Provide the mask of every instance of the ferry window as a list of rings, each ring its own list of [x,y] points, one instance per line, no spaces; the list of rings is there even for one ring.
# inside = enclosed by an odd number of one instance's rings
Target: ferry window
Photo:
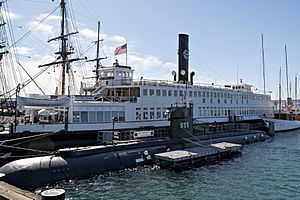
[[[97,122],[103,122],[104,120],[103,115],[103,111],[97,111]]]
[[[104,122],[112,122],[112,118],[111,111],[105,111],[104,114]]]
[[[224,99],[224,103],[227,104],[227,99]]]
[[[194,91],[194,97],[197,97],[197,91]]]
[[[213,116],[214,113],[213,110],[211,110],[210,115],[211,116]]]
[[[112,119],[111,120],[114,118],[118,119],[118,111],[112,111]]]
[[[220,99],[218,99],[218,103],[220,103]]]
[[[178,91],[176,90],[174,90],[174,96],[178,96]]]
[[[148,112],[143,112],[143,119],[148,119]]]
[[[123,111],[119,111],[118,114],[118,118],[119,120],[117,121],[125,121],[125,112]]]
[[[81,111],[81,123],[87,123],[88,121],[88,112],[86,111]]]
[[[205,103],[206,101],[204,97],[202,100],[202,103]]]
[[[159,107],[155,108],[158,110],[161,110],[161,108]]]
[[[154,110],[154,107],[150,107],[150,110]]]
[[[206,92],[206,97],[209,97],[209,92]]]
[[[192,91],[189,91],[189,97],[192,97]]]
[[[202,91],[202,96],[205,97],[206,96],[204,91],[203,93]]]
[[[80,112],[78,111],[74,111],[73,114],[73,123],[80,123]]]
[[[161,96],[161,90],[156,90],[156,96]]]
[[[150,89],[150,96],[154,96],[154,89]]]
[[[172,90],[169,90],[168,92],[168,96],[172,96]]]
[[[136,113],[136,120],[141,120],[141,113],[142,112],[138,111]]]
[[[162,96],[167,96],[167,91],[166,90],[162,90]]]
[[[183,96],[183,91],[181,89],[179,92],[179,96]]]
[[[201,91],[198,91],[198,97],[201,97]]]
[[[164,110],[163,114],[163,118],[167,118],[167,114]]]
[[[143,96],[147,96],[148,94],[148,90],[147,89],[143,89]]]
[[[96,112],[94,111],[90,111],[88,112],[89,116],[89,122],[96,122]]]
[[[210,103],[213,103],[213,98],[211,98],[210,101]]]
[[[150,119],[154,119],[155,117],[154,112],[150,112]]]
[[[157,112],[156,115],[157,113],[156,118],[159,119],[161,118],[161,112]]]

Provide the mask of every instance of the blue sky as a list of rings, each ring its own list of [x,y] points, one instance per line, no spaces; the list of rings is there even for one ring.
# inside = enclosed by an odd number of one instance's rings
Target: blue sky
[[[181,1],[177,0],[72,0],[72,8],[80,34],[83,50],[96,36],[97,20],[101,21],[101,32],[104,39],[104,50],[109,59],[102,64],[109,65],[117,57],[121,63],[125,63],[125,56],[121,55],[116,57],[112,54],[115,47],[128,41],[128,62],[135,70],[136,74],[135,78],[143,77],[149,79],[157,79],[172,80],[171,71],[177,69],[177,40],[178,33],[186,33],[190,35],[190,68],[196,72],[195,80],[200,83],[213,83],[222,85],[237,82],[237,76],[262,91],[263,87],[261,47],[261,34],[264,34],[266,73],[266,89],[272,91],[272,98],[278,99],[279,66],[282,66],[283,97],[286,98],[284,44],[288,47],[289,74],[294,86],[295,75],[299,73],[300,59],[298,55],[300,51],[300,19],[299,15],[300,1],[292,0],[193,0]],[[18,16],[11,21],[14,25],[24,27],[20,29],[16,28],[15,34],[17,39],[32,27],[41,18],[41,14],[49,13],[59,4],[59,0],[9,0],[8,5],[11,12]],[[43,23],[44,27],[37,28],[34,33],[30,35],[30,39],[25,39],[18,43],[19,47],[29,48],[24,54],[34,53],[36,57],[31,59],[24,59],[24,64],[32,67],[38,63],[45,60],[55,49],[55,44],[42,43],[59,32],[59,21],[54,16],[60,15],[57,11],[53,16],[53,20],[47,20]],[[88,53],[88,57],[94,57],[93,53]],[[77,76],[81,76],[78,69]],[[49,49],[46,45],[50,45]]]

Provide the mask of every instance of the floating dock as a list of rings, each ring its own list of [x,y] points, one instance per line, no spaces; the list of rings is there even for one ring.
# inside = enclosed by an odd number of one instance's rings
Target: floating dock
[[[182,150],[178,150],[155,154],[155,159],[157,160],[161,167],[166,168],[172,168],[176,170],[190,167],[203,165],[212,162],[224,159],[233,157],[241,154],[242,145],[231,143],[222,142],[220,143],[211,144],[206,146],[200,146],[186,149]]]

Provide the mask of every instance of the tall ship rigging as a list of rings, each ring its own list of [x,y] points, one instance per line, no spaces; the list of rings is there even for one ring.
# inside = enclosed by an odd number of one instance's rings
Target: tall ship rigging
[[[60,35],[49,40],[49,42],[60,41],[60,47],[55,61],[38,66],[42,69],[55,65],[61,65],[61,83],[55,95],[45,95],[38,98],[17,96],[16,100],[17,112],[25,116],[16,116],[10,127],[10,134],[59,132],[84,133],[95,133],[112,130],[116,131],[137,130],[151,130],[170,126],[167,112],[169,107],[192,105],[193,109],[193,116],[195,123],[227,123],[237,121],[244,121],[248,123],[254,123],[263,118],[269,118],[273,116],[273,110],[270,95],[254,93],[251,89],[252,85],[241,82],[236,84],[222,86],[210,85],[201,85],[194,82],[195,72],[189,72],[189,36],[185,34],[179,34],[178,62],[178,72],[172,71],[172,81],[149,80],[141,78],[134,79],[134,69],[130,66],[121,64],[116,60],[112,66],[104,66],[100,65],[99,49],[97,48],[96,64],[95,73],[95,80],[92,85],[81,83],[81,94],[72,94],[72,73],[71,66],[73,62],[86,60],[86,57],[71,57],[74,47],[70,42],[70,37],[78,33],[76,29],[72,32],[67,28],[66,1],[61,0],[60,4],[61,14],[61,30]],[[99,35],[96,42],[99,48]]]

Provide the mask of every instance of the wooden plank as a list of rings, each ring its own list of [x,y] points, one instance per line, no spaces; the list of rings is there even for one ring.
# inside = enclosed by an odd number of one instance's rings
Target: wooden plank
[[[0,200],[8,199],[9,200],[21,200],[19,199],[26,200],[41,200],[41,197],[35,194],[28,191],[23,190],[11,185],[6,183],[2,181],[0,181]]]

